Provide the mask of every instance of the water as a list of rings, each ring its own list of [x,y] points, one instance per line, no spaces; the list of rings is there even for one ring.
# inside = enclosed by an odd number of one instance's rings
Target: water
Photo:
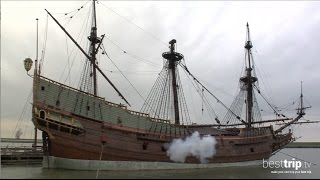
[[[147,179],[158,178],[165,179],[169,178],[190,179],[210,178],[254,179],[275,179],[279,178],[284,179],[298,179],[296,178],[313,179],[320,179],[320,148],[289,148],[282,150],[268,160],[268,165],[266,160],[264,165],[255,166],[220,168],[204,169],[184,170],[159,170],[137,171],[99,171],[99,179],[111,178],[115,179],[119,178],[134,179],[132,178]],[[7,165],[1,165],[1,178],[13,178],[24,179],[29,178],[34,179],[38,178],[45,179],[94,179],[96,176],[96,171],[83,171],[59,169],[49,169],[43,168],[39,165],[35,166]],[[294,162],[299,165],[300,161],[302,166],[296,172],[294,167],[284,167],[275,168],[273,163],[281,162],[285,160]],[[310,168],[305,166],[308,162],[313,163]],[[306,164],[303,160],[308,161]],[[270,163],[273,168],[269,167]]]

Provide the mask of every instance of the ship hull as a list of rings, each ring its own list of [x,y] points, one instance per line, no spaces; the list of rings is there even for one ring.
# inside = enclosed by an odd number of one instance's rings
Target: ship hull
[[[87,122],[80,121],[86,128],[86,134],[80,136],[69,133],[59,131],[52,129],[43,129],[51,134],[46,141],[49,155],[57,157],[76,159],[99,160],[102,151],[101,160],[122,161],[150,161],[173,162],[167,154],[167,149],[163,149],[165,144],[169,145],[172,140],[179,138],[166,139],[162,139],[145,134],[143,135],[126,129],[126,127],[115,125],[111,127],[105,126],[101,123]],[[212,159],[208,159],[210,163],[234,162],[255,160],[269,157],[272,153],[271,144],[271,135],[264,135],[262,136],[247,137],[231,136],[216,136],[215,139],[217,143],[215,146],[217,152]],[[193,157],[188,157],[185,163],[200,163],[198,158]],[[105,140],[105,144],[101,142]],[[147,143],[146,147],[143,146]]]
[[[199,159],[192,156],[188,156],[184,163],[178,162],[174,162],[167,154],[167,150],[162,148],[164,144],[168,144],[172,141],[162,139],[148,138],[146,134],[143,138],[138,133],[129,130],[122,126],[113,125],[112,127],[104,125],[100,122],[94,122],[90,120],[80,119],[81,124],[85,127],[86,131],[84,135],[77,135],[39,126],[44,132],[44,137],[43,141],[46,148],[46,154],[44,157],[43,167],[54,168],[60,168],[86,170],[136,170],[159,169],[177,169],[200,168],[239,166],[258,165],[262,163],[262,159],[267,159],[271,156],[272,150],[271,135],[257,136],[251,138],[235,136],[218,136],[214,138],[218,142],[215,146],[217,153],[212,157],[207,159],[207,163],[201,163]],[[142,147],[145,142],[149,143],[146,148]],[[36,124],[40,124],[41,120],[38,120]]]
[[[135,169],[158,169],[167,168],[171,169],[192,168],[198,167],[203,168],[237,164],[237,163],[248,164],[252,164],[252,162],[260,162],[264,159],[268,159],[275,150],[279,149],[291,139],[291,135],[281,137],[277,139],[277,146],[275,146],[275,136],[271,127],[253,128],[237,128],[232,130],[201,126],[184,126],[167,123],[165,120],[153,119],[142,113],[131,111],[120,105],[113,104],[100,98],[91,96],[79,91],[46,79],[41,79],[40,83],[36,83],[37,95],[34,99],[33,108],[33,116],[32,120],[35,126],[43,132],[43,144],[45,156],[44,160],[48,167],[56,167],[76,169],[97,169],[96,162],[102,162],[104,169],[130,168]],[[216,152],[213,156],[205,159],[205,163],[198,158],[190,155],[187,155],[183,162],[171,159],[168,153],[168,148],[174,139],[183,139],[191,135],[194,132],[198,132],[202,136],[208,135],[214,138],[216,143],[212,145]],[[126,164],[123,168],[121,164]]]
[[[48,155],[43,157],[43,167],[52,168],[74,169],[81,170],[140,170],[163,169],[179,169],[202,168],[224,167],[237,166],[243,166],[260,165],[263,159],[265,160],[269,158],[271,154],[270,144],[268,142],[244,144],[234,146],[230,145],[230,141],[235,141],[236,138],[229,138],[225,137],[223,140],[216,138],[218,141],[216,147],[218,152],[211,158],[209,158],[207,163],[201,163],[199,159],[191,156],[187,157],[185,163],[177,163],[171,160],[169,156],[167,156],[166,151],[161,150],[162,146],[165,142],[149,141],[149,146],[145,151],[142,146],[142,145],[145,140],[138,140],[135,138],[120,136],[121,131],[115,131],[113,135],[109,129],[106,144],[101,144],[101,140],[99,136],[86,138],[91,140],[90,142],[83,139],[71,138],[62,134],[54,134],[54,139],[48,139]],[[251,152],[251,148],[255,148],[256,152]]]

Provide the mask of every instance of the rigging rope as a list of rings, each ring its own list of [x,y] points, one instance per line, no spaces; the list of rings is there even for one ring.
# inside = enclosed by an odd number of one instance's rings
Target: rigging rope
[[[245,103],[245,101],[243,97],[245,96],[244,85],[244,83],[240,83],[240,90],[237,95],[234,99],[234,100],[231,105],[230,108],[235,114],[235,115],[240,116],[243,108],[243,106]],[[224,117],[224,121],[226,121],[226,124],[235,124],[237,120],[236,120],[234,115],[232,113],[228,113],[231,111],[228,111]]]
[[[274,107],[277,109],[282,109],[280,110],[278,111],[285,110],[297,110],[295,109],[289,109],[296,104],[300,99],[300,97],[298,97],[292,102],[290,102],[286,104],[280,106]]]
[[[186,88],[190,90],[189,91],[191,98],[193,109],[195,115],[195,119],[199,119],[198,118],[196,111],[195,105],[191,91],[191,88],[189,83],[189,88]],[[191,121],[191,123],[192,123],[192,122]]]
[[[87,57],[83,58],[85,59],[83,64],[82,71],[80,70],[81,71],[80,80],[78,84],[79,89],[86,92],[93,93],[93,80],[91,76],[92,65],[90,61],[87,61]],[[93,12],[92,8],[89,8],[89,9],[86,21],[85,20],[82,26],[82,28],[85,26],[83,33],[81,37],[81,43],[83,39],[83,37],[87,34],[89,34],[91,28],[87,28],[89,25],[89,21],[90,17]],[[89,52],[90,50],[90,42],[89,40],[86,44],[86,52]],[[80,36],[81,32],[80,30],[78,37]],[[91,5],[90,7],[92,7]]]
[[[23,118],[25,115],[26,111],[28,107],[28,102],[30,101],[32,94],[32,87],[29,93],[28,97],[25,103],[22,111],[20,115],[17,123],[12,133],[11,137],[14,137],[15,131],[16,133],[17,128],[21,126]]]
[[[205,102],[204,100],[204,102],[210,118],[211,118],[212,122],[213,121],[215,120],[217,124],[221,124],[219,120],[217,115],[210,104],[209,101],[205,95],[204,97]],[[214,119],[212,116],[210,112],[212,112],[214,117]],[[211,109],[211,111],[208,110]]]
[[[159,39],[159,38],[148,32],[141,27],[131,21],[118,13],[110,8],[110,7],[107,6],[100,1],[99,4],[101,4],[109,10],[116,14],[128,22],[134,25],[144,32],[151,36],[152,37],[160,42],[166,47],[169,47],[166,45],[168,44],[163,41]]]
[[[278,113],[277,108],[276,110],[275,106],[271,105],[267,100],[262,94],[258,88],[254,83],[253,86],[258,92],[261,96],[272,109],[277,116],[281,116],[280,115],[284,117],[287,117],[283,114]]]
[[[266,88],[266,91],[272,103],[273,102],[274,102],[271,95],[272,91],[269,84],[268,79],[265,77],[267,77],[265,72],[262,65],[259,67],[262,67],[261,70],[262,68],[263,77],[261,73],[259,73],[259,69],[257,68],[256,68],[259,74],[261,75],[260,78],[262,82]],[[256,49],[255,48],[256,55],[257,53],[258,61],[259,63],[260,61],[260,57]],[[266,84],[264,81],[264,76],[266,80]]]
[[[157,93],[157,89],[161,89],[161,92],[165,93],[165,90],[163,85],[164,83],[160,81],[162,81],[167,78],[162,76],[167,75],[169,74],[163,72],[167,70],[166,69],[165,66],[164,66],[154,84],[149,94],[148,94],[147,98],[142,107],[140,111],[144,112],[148,112],[152,111],[151,117],[152,116],[160,118],[160,116],[158,112],[156,111],[162,110],[157,107],[160,105],[155,103],[159,102],[160,93]],[[154,111],[152,107],[154,107],[156,106],[156,107]],[[150,102],[150,106],[148,103],[145,102]],[[165,119],[168,119],[166,116]],[[151,109],[148,109],[149,108]]]
[[[313,165],[318,165],[314,163],[309,161],[304,160],[300,158],[298,158],[289,154],[279,151],[279,153],[281,153],[288,156],[296,159],[299,160],[310,163]]]
[[[66,13],[65,12],[63,13],[53,13],[56,14],[64,14],[60,17],[58,18],[60,18],[65,16],[71,13],[76,12],[76,13],[81,10],[84,6],[87,6],[85,5],[89,2],[91,2],[91,0],[86,0],[88,1],[84,3],[80,8],[70,11]]]
[[[159,74],[159,72],[157,71],[122,71],[122,73],[129,74]],[[103,68],[99,68],[102,70],[107,71],[111,73],[119,73],[120,71],[115,70],[111,70]]]
[[[179,69],[176,69],[177,79],[178,94],[180,95],[180,98],[178,98],[180,106],[179,106],[181,114],[181,118],[182,126],[184,123],[184,119],[188,125],[188,122],[190,125],[190,118],[187,106],[186,101],[183,90],[181,82],[179,73]]]
[[[108,58],[118,70],[121,74],[129,83],[132,87],[138,94],[140,97],[141,98],[142,98],[145,103],[146,101],[136,88],[135,88],[128,78],[126,77],[118,67],[109,56],[106,52],[106,51],[103,44],[102,44],[101,48],[102,46],[102,48],[105,53],[105,54]]]
[[[236,114],[223,103],[211,92],[196,78],[191,74],[185,65],[182,65],[180,62],[180,65],[194,80],[202,86],[203,86],[203,87],[209,94],[215,98],[218,102],[219,103],[225,108],[231,112],[238,120],[245,124],[248,124]]]
[[[62,77],[66,67],[68,66],[68,73],[67,77],[64,82],[66,82],[67,78],[69,81],[69,87],[70,85],[70,75],[69,77],[71,69],[70,64],[70,57],[68,45],[68,40],[67,42],[68,38],[67,35],[65,35],[66,41],[65,40],[66,44],[67,58],[67,63],[65,67],[64,68],[63,72],[61,74],[59,81],[61,81]]]
[[[41,71],[43,67],[43,65],[45,54],[47,39],[48,25],[48,21],[49,15],[47,14],[46,22],[45,27],[44,42],[42,50],[42,53],[41,58],[39,64],[39,74],[41,74]]]
[[[142,106],[141,111],[146,113],[150,113],[153,116],[158,116],[159,118],[173,121],[174,120],[180,124],[187,124],[191,123],[187,105],[183,90],[179,73],[179,69],[175,69],[173,72],[170,65],[169,67],[170,61],[165,61],[163,68],[160,73],[151,90],[146,100],[147,104],[148,102],[152,108],[153,106],[156,111],[152,113],[148,112],[151,110],[145,104]],[[174,92],[173,75],[177,76],[175,82],[177,99],[174,98]],[[172,100],[177,100],[177,107]],[[180,113],[178,117],[176,113]],[[177,67],[177,64],[172,65]]]
[[[220,123],[220,122],[217,115],[211,106],[209,102],[209,101],[206,96],[205,97],[202,90],[205,88],[203,86],[199,84],[194,84],[198,82],[196,80],[192,81],[188,75],[190,75],[186,72],[188,71],[184,71],[190,81],[200,97],[202,97],[202,116],[203,114],[203,102],[208,112],[208,114],[210,118],[212,121],[216,121],[219,125]],[[213,114],[215,117],[214,119],[210,113],[211,112],[210,109],[212,110]],[[201,87],[198,86],[200,85]]]
[[[125,54],[133,58],[142,62],[148,63],[150,65],[155,67],[159,67],[162,66],[158,64],[153,62],[140,57],[133,54],[123,49],[118,45],[111,40],[111,39],[106,36],[104,37],[107,38],[113,45],[119,49]]]

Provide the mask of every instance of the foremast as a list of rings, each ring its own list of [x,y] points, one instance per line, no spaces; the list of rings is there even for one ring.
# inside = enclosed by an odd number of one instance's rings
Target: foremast
[[[89,54],[86,52],[84,50],[76,41],[66,30],[52,15],[50,12],[45,9],[49,15],[59,26],[73,42],[85,56],[90,62],[92,67],[92,75],[94,83],[94,90],[93,95],[97,96],[97,75],[96,71],[98,70],[100,73],[108,82],[123,100],[130,106],[129,102],[126,99],[120,92],[116,87],[103,72],[99,67],[97,64],[96,59],[96,54],[97,54],[104,37],[104,35],[100,36],[102,37],[97,37],[97,31],[96,14],[95,1],[97,0],[93,0],[93,19],[90,36],[88,38],[91,43],[90,44],[90,49]],[[97,43],[99,45],[96,47]],[[90,93],[92,92],[87,92]]]
[[[282,130],[298,121],[300,119],[305,115],[305,109],[310,108],[311,108],[311,106],[305,107],[304,108],[303,97],[302,82],[301,83],[301,89],[300,100],[300,104],[298,108],[295,110],[297,110],[297,114],[298,116],[296,118],[289,122],[284,125],[275,131],[276,134],[281,132]]]
[[[96,51],[96,45],[99,43],[101,43],[101,39],[97,37],[97,29],[96,14],[95,1],[97,0],[93,0],[93,15],[91,31],[90,35],[88,38],[91,43],[90,46],[90,50],[89,54],[91,57],[91,62],[93,83],[94,95],[97,96],[97,82],[96,65],[95,67],[96,61],[96,55],[98,51],[98,48]]]
[[[247,38],[245,46],[246,52],[247,62],[248,60],[246,67],[246,74],[245,76],[240,78],[240,82],[241,81],[245,84],[247,96],[246,97],[246,116],[247,126],[249,129],[252,125],[252,120],[253,114],[252,116],[253,102],[253,85],[257,80],[257,78],[253,76],[252,75],[252,62],[251,64],[252,58],[251,49],[253,46],[250,38],[249,25],[247,22]]]

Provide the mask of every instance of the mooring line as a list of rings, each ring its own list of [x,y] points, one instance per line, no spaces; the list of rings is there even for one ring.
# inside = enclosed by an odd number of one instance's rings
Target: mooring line
[[[98,178],[100,166],[101,158],[102,160],[102,154],[104,145],[102,142],[101,147],[102,145],[101,150],[100,158],[99,163],[99,164],[96,175],[96,180]]]
[[[300,160],[305,162],[310,163],[313,165],[318,165],[309,161],[304,160],[293,156],[283,152],[279,151],[279,153],[281,153],[290,157]]]

